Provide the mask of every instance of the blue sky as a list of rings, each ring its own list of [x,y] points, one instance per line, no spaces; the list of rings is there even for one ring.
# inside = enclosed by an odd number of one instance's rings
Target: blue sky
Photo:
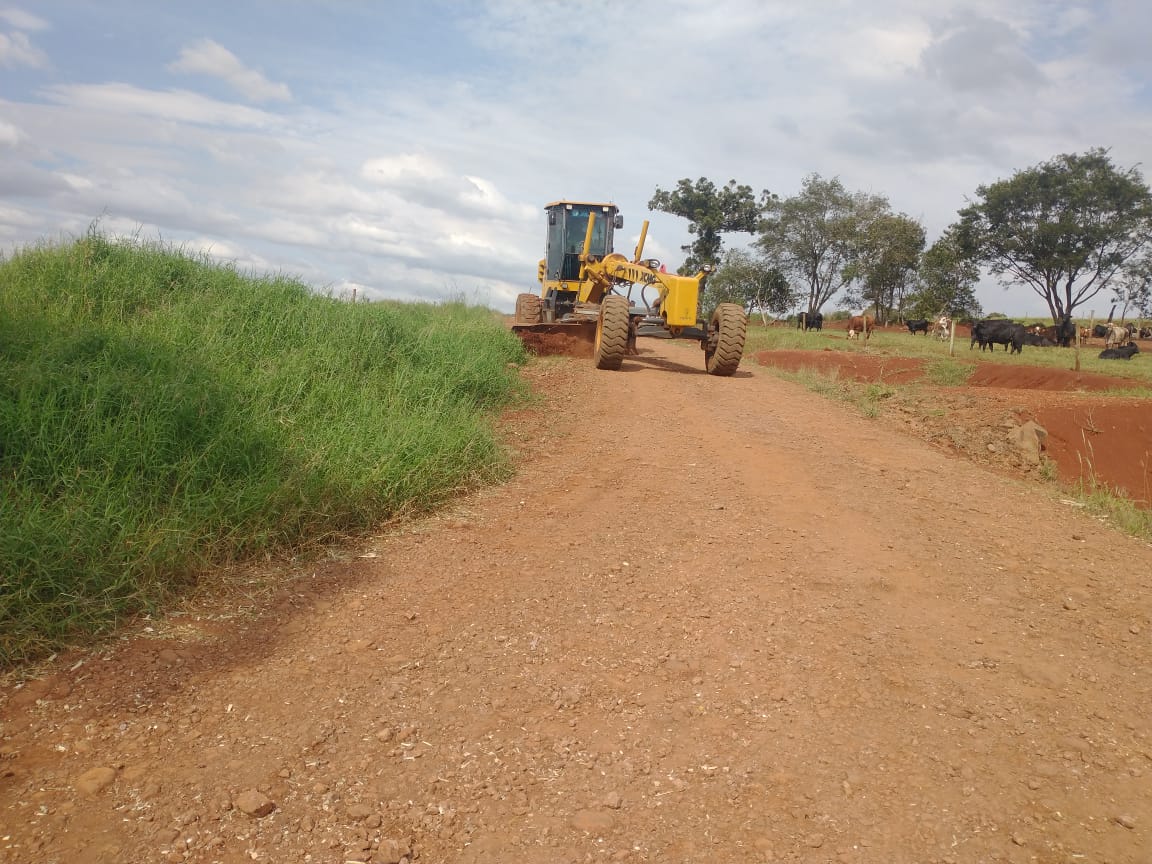
[[[621,249],[630,252],[644,218],[652,221],[646,253],[678,266],[687,223],[645,209],[653,191],[685,177],[737,181],[784,196],[795,194],[806,173],[838,176],[849,189],[887,195],[895,209],[924,221],[931,243],[978,187],[1061,153],[1107,146],[1119,166],[1148,165],[1152,154],[1152,3],[1112,2],[898,0],[781,2],[750,0],[494,0],[490,2],[243,0],[193,3],[39,0],[13,5],[0,0],[0,250],[83,233],[97,217],[106,231],[168,240],[248,268],[290,273],[338,294],[435,300],[460,295],[509,311],[518,292],[533,289],[544,236],[543,204],[562,198],[615,201],[626,216]],[[1046,307],[1025,287],[1005,290],[988,281],[979,290],[986,311],[1041,315]]]

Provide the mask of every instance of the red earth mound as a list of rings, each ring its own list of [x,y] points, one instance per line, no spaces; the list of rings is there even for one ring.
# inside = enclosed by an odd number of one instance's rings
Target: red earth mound
[[[966,410],[948,410],[947,420],[950,424],[1000,428],[1007,413],[1022,421],[1033,418],[1049,432],[1044,454],[1055,463],[1060,479],[1070,484],[1103,485],[1146,507],[1152,505],[1152,403],[1147,399],[1089,396],[1083,392],[1134,386],[1132,380],[1069,370],[977,362],[967,387],[932,387],[923,380],[923,361],[828,350],[818,351],[762,351],[754,357],[762,365],[790,370],[811,369],[835,373],[838,377],[859,382],[919,383],[923,389],[967,400]]]
[[[1152,405],[1148,401],[1128,400],[1113,401],[1085,400],[1083,404],[1037,406],[1033,413],[1036,421],[1047,430],[1046,455],[1056,462],[1060,477],[1074,481],[1082,481],[1088,488],[1099,483],[1145,506],[1152,506]]]
[[[1099,391],[1113,389],[1130,388],[1141,384],[1130,379],[1102,375],[1093,373],[1045,367],[1023,366],[1013,366],[991,363],[978,363],[975,371],[968,381],[969,386],[994,387],[1017,389],[1063,391]]]

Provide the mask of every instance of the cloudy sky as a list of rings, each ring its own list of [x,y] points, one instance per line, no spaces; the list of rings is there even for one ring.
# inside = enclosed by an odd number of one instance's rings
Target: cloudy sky
[[[373,0],[202,0],[196,3],[71,0],[0,1],[0,250],[80,234],[97,218],[105,231],[165,239],[256,270],[285,272],[337,293],[430,300],[459,295],[509,311],[517,292],[533,289],[545,231],[543,205],[560,198],[615,201],[626,217],[620,251],[631,252],[643,218],[653,220],[646,254],[678,266],[687,223],[645,208],[654,190],[686,177],[737,181],[784,196],[795,194],[807,173],[839,177],[849,189],[887,195],[895,209],[924,221],[931,243],[978,187],[1059,154],[1106,146],[1119,166],[1150,165],[1152,133],[1152,4],[1133,0],[807,0]],[[1027,288],[1005,291],[990,283],[980,287],[985,310],[1038,315],[1045,307]]]

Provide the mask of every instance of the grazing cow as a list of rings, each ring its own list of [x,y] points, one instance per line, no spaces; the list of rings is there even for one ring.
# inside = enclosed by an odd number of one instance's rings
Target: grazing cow
[[[853,316],[849,319],[847,339],[858,338],[862,332],[866,341],[869,339],[874,327],[874,319],[872,316],[865,315],[861,316]]]
[[[1127,327],[1116,325],[1108,325],[1105,340],[1105,348],[1118,347],[1127,344],[1130,340],[1130,335]]]
[[[1132,356],[1139,353],[1139,347],[1134,343],[1130,343],[1121,347],[1109,348],[1105,349],[1098,355],[1099,359],[1119,359],[1130,360]]]
[[[948,339],[952,322],[950,317],[945,315],[940,317],[936,323],[935,334],[939,340],[944,341]]]
[[[906,325],[911,335],[914,335],[918,332],[923,332],[926,337],[929,332],[929,323],[927,319],[907,320]]]
[[[1022,347],[1025,337],[1025,329],[1023,325],[1004,319],[984,319],[973,324],[970,348],[979,343],[982,351],[986,349],[994,350],[994,344],[1002,344],[1013,353],[1022,353]]]
[[[806,330],[822,330],[823,317],[822,313],[818,312],[801,312],[798,316],[798,329]]]

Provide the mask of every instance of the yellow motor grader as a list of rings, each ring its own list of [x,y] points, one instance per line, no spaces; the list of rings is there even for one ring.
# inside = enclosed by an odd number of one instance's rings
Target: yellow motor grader
[[[614,204],[560,201],[546,205],[547,223],[546,257],[538,265],[539,293],[518,294],[512,330],[524,333],[579,333],[593,341],[593,359],[598,369],[618,370],[627,354],[634,353],[638,335],[698,340],[704,352],[706,371],[715,376],[731,376],[738,368],[744,348],[747,322],[743,308],[739,304],[721,303],[706,323],[700,315],[699,297],[710,268],[706,267],[692,277],[666,273],[658,260],[642,258],[649,222],[645,221],[632,259],[613,251],[613,231],[623,227],[622,217]]]

